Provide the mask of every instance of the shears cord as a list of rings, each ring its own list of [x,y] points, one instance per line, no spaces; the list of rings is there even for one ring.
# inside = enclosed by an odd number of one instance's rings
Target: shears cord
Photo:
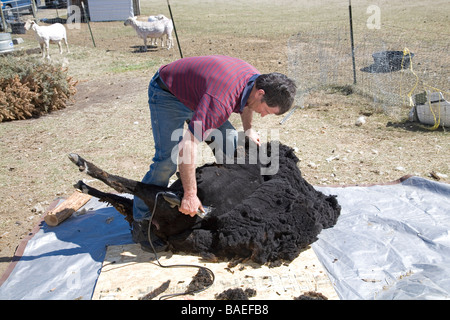
[[[149,242],[159,266],[163,268],[183,268],[187,267],[192,268],[204,269],[211,275],[212,279],[211,284],[201,289],[194,290],[188,291],[181,293],[177,293],[160,296],[159,300],[164,300],[179,296],[197,293],[201,292],[211,287],[215,280],[215,276],[213,272],[208,268],[196,265],[186,264],[166,265],[162,265],[160,262],[156,251],[151,240],[151,228],[153,217],[156,211],[157,203],[159,196],[165,192],[158,192],[155,197],[155,201],[151,216],[150,217],[148,229],[148,238]]]

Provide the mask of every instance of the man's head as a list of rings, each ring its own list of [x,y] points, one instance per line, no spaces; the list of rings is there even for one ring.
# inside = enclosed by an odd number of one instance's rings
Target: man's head
[[[275,113],[280,115],[288,111],[292,107],[296,93],[297,88],[295,82],[289,78],[285,75],[280,73],[271,73],[269,74],[263,74],[258,77],[255,81],[255,89],[264,91],[261,102],[265,102],[269,107],[279,107],[279,112]]]

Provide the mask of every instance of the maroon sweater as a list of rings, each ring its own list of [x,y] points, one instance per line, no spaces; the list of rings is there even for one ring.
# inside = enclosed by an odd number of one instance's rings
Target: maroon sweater
[[[160,77],[166,85],[171,93],[175,96],[186,106],[195,112],[189,125],[189,130],[194,134],[194,122],[201,123],[201,137],[196,135],[197,139],[202,140],[207,137],[207,130],[220,127],[230,116],[232,112],[241,113],[244,107],[255,78],[259,75],[259,71],[245,61],[235,58],[224,56],[204,56],[200,57],[190,57],[181,59],[161,67],[159,71]]]

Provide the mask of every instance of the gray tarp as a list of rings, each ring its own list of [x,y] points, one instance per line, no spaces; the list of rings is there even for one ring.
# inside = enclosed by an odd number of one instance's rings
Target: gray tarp
[[[92,198],[81,210],[56,227],[50,227],[44,221],[41,228],[28,242],[20,259],[9,276],[0,288],[0,299],[91,299],[102,265],[108,245],[118,245],[132,243],[129,227],[123,216],[112,207],[108,207],[103,203],[99,202],[96,198]],[[93,209],[84,214],[78,214],[88,209]]]
[[[337,292],[341,299],[449,299],[450,292],[450,185],[415,177],[411,177],[400,183],[385,185],[346,187],[315,187],[326,194],[336,194],[342,207],[341,215],[335,227],[323,231],[312,247],[326,270]],[[95,209],[83,215],[76,214],[57,227],[49,227],[44,223],[40,229],[28,242],[21,258],[0,288],[0,299],[91,299],[106,251],[106,246],[132,243],[128,224],[115,209],[92,199],[83,207]]]
[[[341,215],[335,228],[324,230],[319,236],[319,240],[313,244],[313,249],[326,269],[333,284],[341,299],[450,299],[450,185],[431,181],[415,177],[411,177],[399,184],[364,187],[329,188],[316,188],[327,194],[336,194],[342,206]]]

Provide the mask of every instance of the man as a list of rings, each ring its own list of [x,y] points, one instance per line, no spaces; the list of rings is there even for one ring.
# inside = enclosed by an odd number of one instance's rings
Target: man
[[[226,157],[232,157],[237,146],[237,132],[228,120],[232,112],[240,113],[244,131],[248,137],[260,145],[258,134],[252,128],[253,113],[258,113],[263,117],[269,114],[282,114],[289,110],[293,104],[296,88],[294,81],[280,73],[260,74],[258,70],[246,62],[239,59],[225,56],[204,56],[184,58],[161,67],[151,80],[148,91],[152,130],[155,143],[155,155],[149,170],[142,180],[143,183],[167,186],[170,178],[177,170],[177,163],[172,156],[173,152],[180,157],[178,168],[183,187],[184,194],[179,211],[184,214],[194,216],[198,210],[203,210],[201,202],[197,196],[197,187],[195,174],[197,146],[199,142],[209,139],[214,142],[209,146],[214,148],[216,159],[223,162]],[[150,211],[141,199],[135,197],[133,213],[136,222],[133,228],[133,238],[145,248],[144,237],[137,235],[147,230]],[[182,128],[188,120],[188,129],[181,140],[173,139],[173,133]]]

